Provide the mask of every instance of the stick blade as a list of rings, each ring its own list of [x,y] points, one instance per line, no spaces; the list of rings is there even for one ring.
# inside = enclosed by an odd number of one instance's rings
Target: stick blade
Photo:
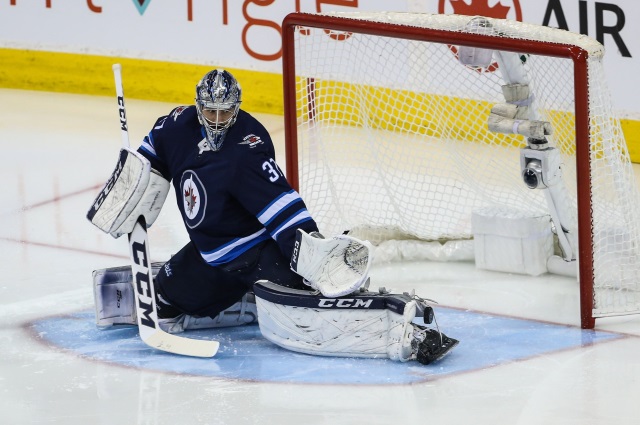
[[[200,340],[181,337],[158,330],[142,340],[151,347],[164,351],[176,354],[188,356],[209,358],[215,356],[218,351],[220,345],[218,341],[204,340]]]

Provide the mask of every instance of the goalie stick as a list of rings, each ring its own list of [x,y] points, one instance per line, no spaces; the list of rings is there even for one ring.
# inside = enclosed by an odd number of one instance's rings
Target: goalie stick
[[[182,355],[198,357],[212,357],[218,352],[219,342],[208,340],[198,340],[181,337],[163,331],[159,326],[155,294],[155,289],[152,276],[147,229],[145,218],[140,215],[132,231],[128,236],[130,257],[132,265],[132,272],[136,297],[136,309],[139,334],[144,343],[151,347],[164,351]],[[121,128],[122,143],[125,148],[130,148],[124,101],[123,88],[120,63],[113,65]]]

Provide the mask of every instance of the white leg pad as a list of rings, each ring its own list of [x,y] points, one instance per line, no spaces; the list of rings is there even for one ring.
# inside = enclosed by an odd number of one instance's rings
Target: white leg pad
[[[94,303],[95,301],[96,323],[99,328],[105,328],[115,325],[126,324],[137,325],[137,317],[135,305],[136,299],[133,284],[131,266],[122,266],[93,271]],[[163,265],[160,263],[152,263],[152,272],[155,279],[159,269]]]
[[[412,348],[411,343],[413,339],[413,333],[414,329],[412,322],[416,314],[416,301],[411,301],[406,304],[402,315],[394,313],[388,310],[389,316],[387,352],[389,358],[393,360],[406,361],[411,359],[412,353]]]
[[[386,295],[370,293],[355,294],[339,298],[325,298],[310,291],[303,291],[284,288],[267,281],[259,281],[254,287],[261,331],[265,338],[283,348],[302,353],[326,356],[382,358],[404,361],[414,359],[412,346],[414,327],[412,322],[416,315],[416,302],[409,299],[393,298],[390,303]]]
[[[113,325],[137,325],[137,317],[135,303],[135,294],[133,284],[131,266],[124,266],[93,271],[94,298],[96,313],[96,323],[99,328],[107,328]],[[165,332],[178,333],[191,329],[199,329],[238,326],[257,322],[257,308],[255,302],[255,298],[252,293],[247,293],[241,300],[222,312],[214,318],[206,317],[199,317],[183,314],[173,318],[159,320],[159,325]],[[152,271],[154,279],[163,263],[152,263]]]

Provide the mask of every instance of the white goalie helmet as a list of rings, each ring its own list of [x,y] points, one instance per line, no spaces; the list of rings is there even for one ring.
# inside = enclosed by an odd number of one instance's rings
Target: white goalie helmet
[[[206,133],[206,138],[212,151],[216,151],[220,150],[228,130],[235,122],[238,114],[241,102],[241,88],[239,84],[232,74],[224,70],[219,69],[208,72],[200,81],[196,87],[196,96],[195,100],[199,122],[204,126]]]

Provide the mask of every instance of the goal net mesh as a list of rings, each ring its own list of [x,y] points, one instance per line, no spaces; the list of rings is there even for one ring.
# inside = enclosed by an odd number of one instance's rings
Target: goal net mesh
[[[471,18],[466,16],[395,13],[344,13],[330,16],[348,18],[354,25],[347,33],[319,27],[297,26],[294,35],[295,84],[299,190],[322,232],[329,235],[352,231],[376,244],[390,238],[435,241],[472,239],[471,218],[473,211],[495,207],[506,207],[541,215],[549,213],[543,191],[528,189],[521,178],[520,151],[527,143],[523,136],[491,133],[486,126],[492,106],[505,101],[502,89],[506,79],[496,61],[483,68],[466,67],[457,60],[459,45],[412,40],[397,34],[390,36],[365,34],[391,24],[463,33]],[[522,48],[518,54],[533,93],[536,118],[551,123],[554,132],[547,140],[562,153],[562,176],[566,186],[571,226],[578,228],[577,188],[589,186],[592,211],[582,212],[581,225],[591,226],[593,263],[594,317],[640,311],[640,204],[630,159],[618,120],[614,116],[602,67],[603,47],[593,39],[565,31],[513,21],[489,19],[495,30],[495,38],[509,39]],[[525,40],[573,45],[588,52],[588,84],[584,87],[574,86],[574,60],[529,53]],[[576,164],[576,93],[588,93],[589,174],[580,173]]]

